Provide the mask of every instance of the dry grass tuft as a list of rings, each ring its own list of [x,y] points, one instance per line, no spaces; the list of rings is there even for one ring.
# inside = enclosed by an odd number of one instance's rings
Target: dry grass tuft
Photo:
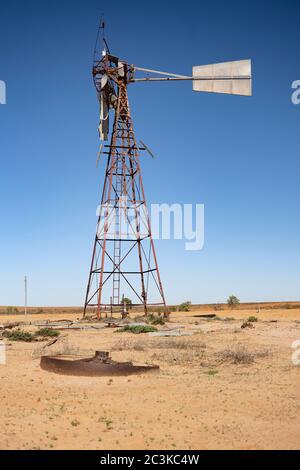
[[[190,365],[194,363],[200,364],[202,361],[205,354],[206,345],[203,341],[188,340],[184,338],[168,338],[164,340],[160,338],[160,339],[152,344],[152,348],[154,352],[151,357],[152,360],[157,360],[162,362],[180,365]],[[160,350],[159,352],[154,350]]]
[[[139,351],[143,351],[145,350],[145,346],[143,341],[137,341],[133,342],[129,340],[120,340],[110,349],[113,351],[123,351],[132,350]]]
[[[169,337],[165,339],[159,338],[151,344],[152,349],[174,349],[195,351],[200,349],[201,350],[206,348],[206,344],[202,341],[191,340],[184,338],[169,338]]]
[[[173,338],[167,337],[165,338],[145,339],[136,341],[132,341],[128,339],[118,341],[112,348],[112,350],[117,351],[129,350],[142,351],[146,349],[159,350],[188,350],[193,351],[202,350],[206,348],[206,344],[201,341],[192,340],[188,340],[184,338]]]
[[[269,356],[269,351],[265,350],[266,351],[255,352],[249,351],[245,346],[241,344],[237,344],[234,348],[227,348],[217,353],[217,357],[219,358],[221,362],[230,362],[234,364],[252,364],[255,360],[255,358],[260,358]]]

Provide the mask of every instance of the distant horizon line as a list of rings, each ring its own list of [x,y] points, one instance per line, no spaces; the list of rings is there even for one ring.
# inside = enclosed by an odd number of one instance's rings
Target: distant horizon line
[[[265,304],[263,305],[270,304],[300,304],[300,300],[290,300],[274,301],[270,300],[268,301],[240,301],[238,305],[260,305]],[[74,309],[83,309],[83,305],[81,306],[67,305],[69,306],[57,305],[53,306],[41,305],[34,305],[26,307],[29,309],[36,309],[40,308],[57,309],[61,308]],[[228,305],[226,300],[225,302],[219,302],[199,303],[195,303],[191,302],[191,307],[203,306]],[[20,308],[20,309],[24,308],[24,305],[0,305],[0,310],[6,308]],[[181,303],[167,304],[166,307],[175,307],[181,304]],[[136,306],[137,308],[140,306]],[[142,303],[141,306],[142,308]]]

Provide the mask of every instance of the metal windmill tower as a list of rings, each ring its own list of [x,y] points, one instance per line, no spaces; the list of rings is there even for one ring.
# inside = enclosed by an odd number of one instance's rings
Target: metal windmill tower
[[[95,240],[84,308],[84,316],[89,307],[96,308],[98,319],[104,312],[124,310],[124,295],[133,298],[133,305],[141,305],[146,316],[148,305],[166,305],[165,299],[154,246],[142,179],[140,163],[140,152],[148,149],[144,144],[139,145],[136,140],[128,101],[127,86],[135,82],[190,80],[193,84],[193,91],[233,94],[251,96],[251,60],[245,60],[198,66],[193,67],[192,76],[186,76],[133,66],[111,54],[104,36],[104,23],[100,23],[95,50],[93,69],[93,77],[100,105],[100,116],[99,135],[102,142],[99,155],[107,155],[107,162]],[[115,114],[111,133],[109,126],[109,114]],[[147,76],[137,77],[139,72],[147,73]],[[110,137],[110,144],[103,144]],[[102,51],[99,50],[99,43],[102,43]]]

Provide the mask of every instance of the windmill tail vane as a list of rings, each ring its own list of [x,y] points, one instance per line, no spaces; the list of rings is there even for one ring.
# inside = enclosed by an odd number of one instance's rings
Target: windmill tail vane
[[[133,306],[140,306],[146,316],[150,306],[166,308],[166,302],[160,275],[145,195],[140,164],[140,151],[147,151],[153,158],[153,152],[141,141],[139,146],[136,140],[128,101],[127,86],[134,83],[156,81],[192,81],[193,91],[232,94],[250,96],[252,92],[251,60],[244,60],[197,66],[193,67],[191,76],[182,75],[134,66],[111,54],[103,34],[102,43],[103,51],[95,49],[93,68],[93,78],[100,106],[99,136],[103,143],[110,138],[110,143],[102,145],[100,154],[106,156],[107,160],[97,228],[93,249],[84,308],[84,316],[89,308],[97,312],[98,319],[118,311],[123,315],[127,312],[125,299],[130,299]],[[111,133],[109,120],[111,111],[114,115]],[[104,29],[102,22],[100,28]]]

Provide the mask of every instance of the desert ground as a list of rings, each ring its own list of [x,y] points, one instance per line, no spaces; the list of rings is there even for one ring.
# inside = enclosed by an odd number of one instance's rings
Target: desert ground
[[[292,343],[300,338],[300,303],[271,304],[245,304],[233,309],[223,306],[193,306],[190,312],[172,312],[165,325],[157,325],[158,331],[177,330],[179,336],[152,336],[147,333],[138,334],[118,332],[118,328],[108,328],[103,321],[100,329],[61,330],[57,342],[47,346],[49,338],[27,343],[3,338],[7,352],[6,364],[0,365],[1,393],[0,422],[0,449],[265,449],[300,449],[300,367],[292,363]],[[93,355],[96,350],[110,351],[113,359],[119,361],[132,361],[137,364],[156,364],[160,366],[160,373],[120,377],[75,377],[55,374],[40,369],[40,355],[45,354],[78,354],[88,357]],[[30,309],[25,324],[16,326],[26,331],[35,332],[45,320],[80,319],[80,309],[64,308],[48,309]],[[25,322],[22,314],[8,313],[4,306],[0,311],[0,324],[4,327],[13,322]],[[249,316],[256,316],[258,321],[251,323],[251,327],[240,328]],[[202,317],[206,314],[216,314],[213,318]]]

